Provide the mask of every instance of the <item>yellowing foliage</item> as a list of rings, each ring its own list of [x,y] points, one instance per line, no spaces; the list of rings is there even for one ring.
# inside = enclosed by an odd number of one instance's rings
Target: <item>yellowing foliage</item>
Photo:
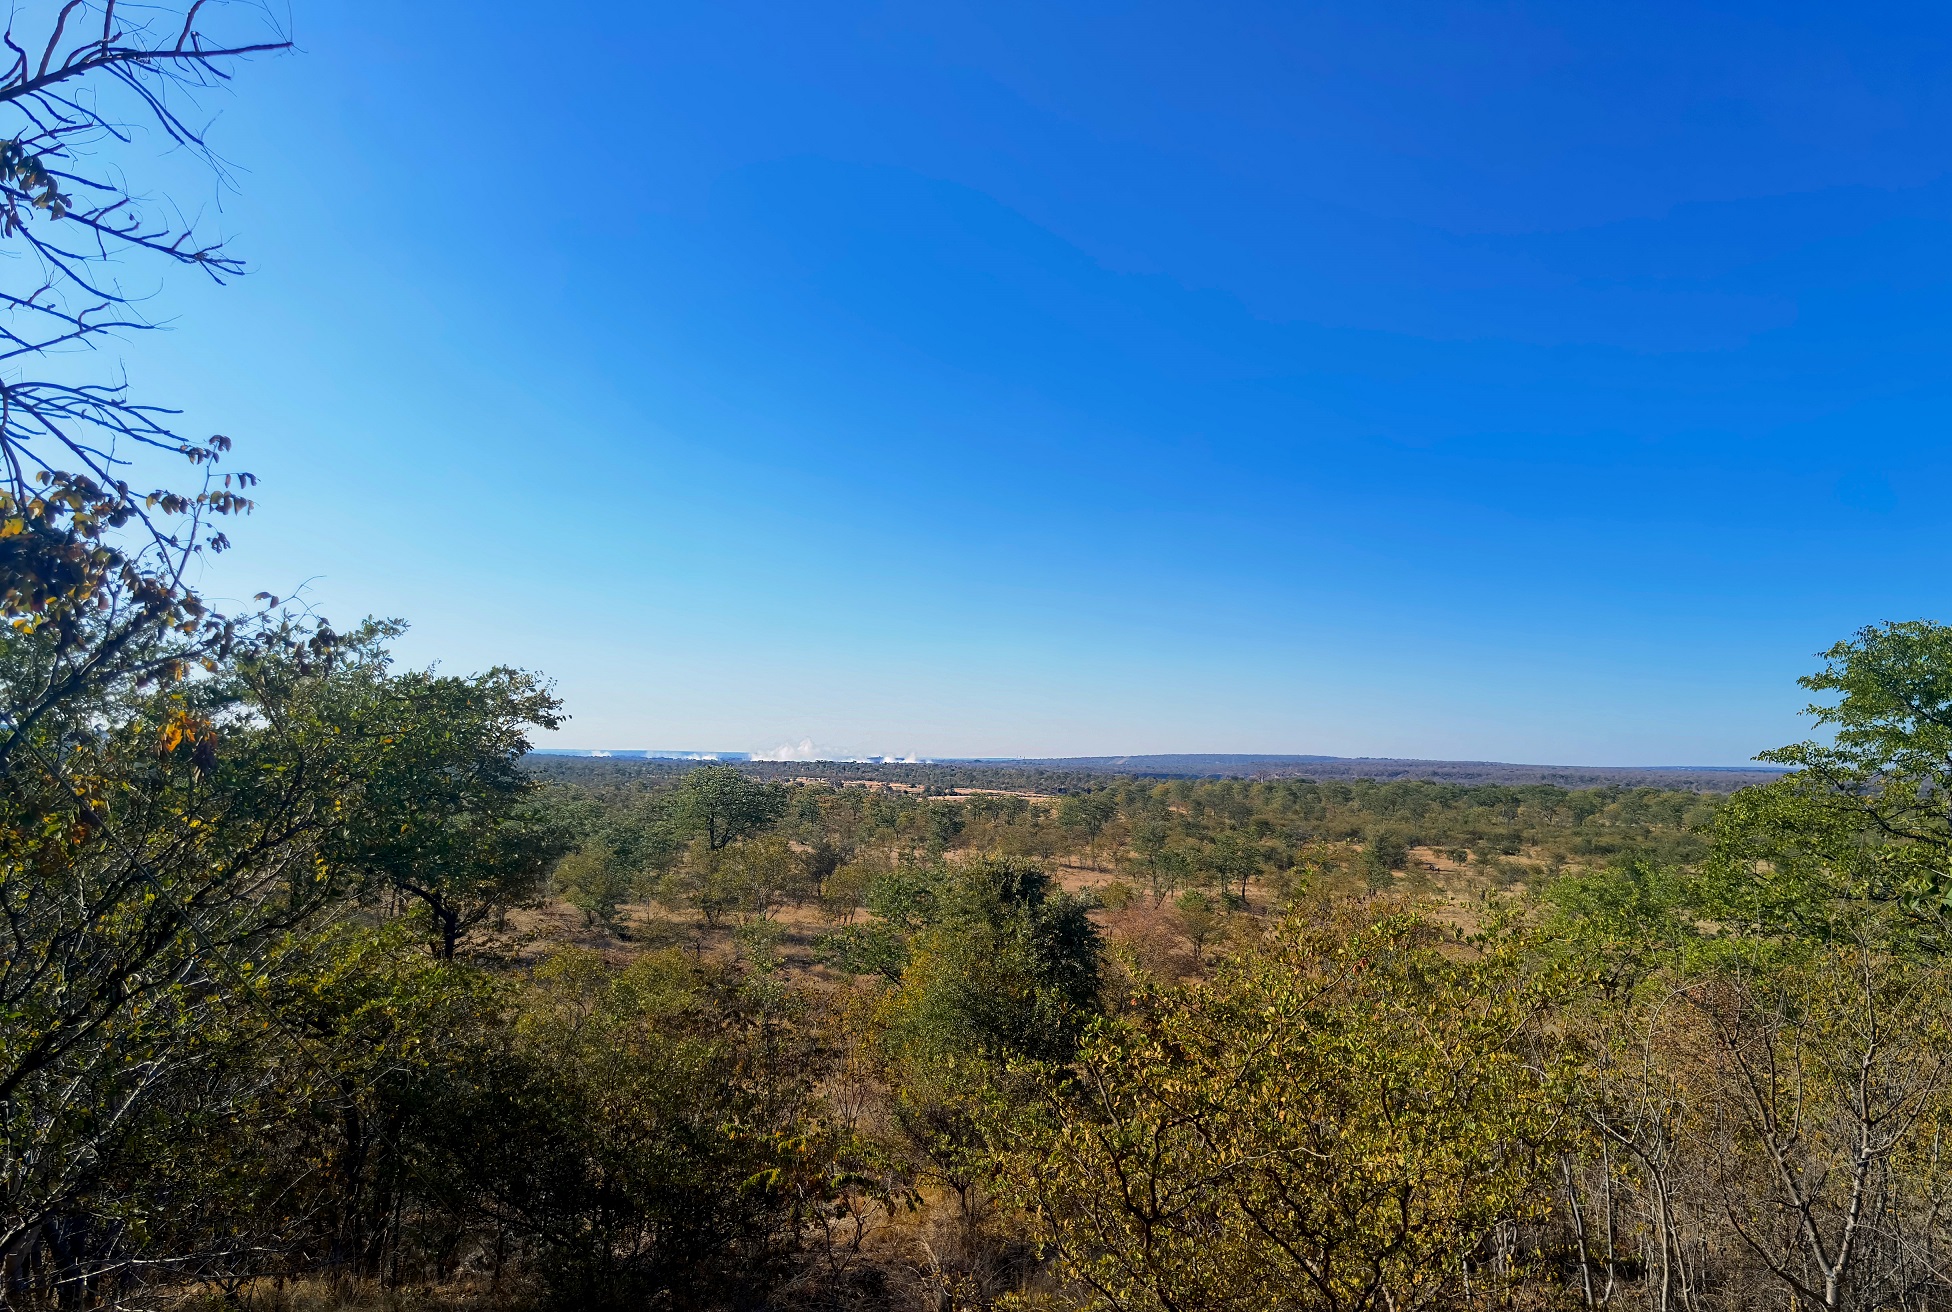
[[[1087,1036],[1074,1069],[1039,1072],[1039,1097],[1025,1110],[999,1105],[992,1124],[1002,1172],[1081,1306],[1096,1309],[1408,1309],[1459,1306],[1498,1273],[1494,1229],[1538,1211],[1564,1125],[1557,1113],[1560,1072],[1537,1057],[1538,1019],[1557,982],[1525,970],[1509,947],[1480,955],[1447,947],[1432,925],[1400,909],[1351,907],[1300,914],[1273,931],[1267,944],[1188,990],[1146,989]]]

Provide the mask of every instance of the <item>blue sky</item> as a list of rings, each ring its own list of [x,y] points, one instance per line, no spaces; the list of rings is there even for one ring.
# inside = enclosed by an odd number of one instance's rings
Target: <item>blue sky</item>
[[[1181,750],[1322,752],[1594,763],[1731,763],[1793,737],[1811,653],[1869,621],[1948,615],[1952,378],[1952,15],[1937,7],[1801,5],[579,4],[295,2],[300,55],[257,63],[210,109],[236,184],[209,213],[256,270],[222,291],[172,282],[159,300],[176,327],[128,346],[130,375],[237,442],[264,495],[209,588],[304,594],[328,615],[408,618],[407,659],[460,669],[512,662],[554,675],[574,717],[552,745],[1047,755]]]

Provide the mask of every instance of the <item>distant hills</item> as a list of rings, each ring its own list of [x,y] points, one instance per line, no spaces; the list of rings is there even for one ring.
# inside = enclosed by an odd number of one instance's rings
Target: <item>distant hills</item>
[[[1040,776],[1113,774],[1165,778],[1306,778],[1320,780],[1425,780],[1464,784],[1546,784],[1569,788],[1616,786],[1727,792],[1778,777],[1783,770],[1768,766],[1594,766],[1274,754],[1153,754],[1059,758],[933,758],[922,760],[881,757],[835,762],[784,762],[755,760],[751,753],[636,749],[615,751],[541,749],[539,756],[650,762],[680,768],[689,763],[721,762],[753,765],[767,774],[859,775],[878,778],[889,766],[910,767],[900,775],[929,773],[929,767],[957,772],[1033,772]]]
[[[1427,780],[1469,784],[1549,784],[1570,788],[1610,786],[1678,788],[1721,792],[1769,781],[1784,771],[1770,766],[1590,766],[1303,755],[1201,754],[1157,754],[1049,759],[1014,763],[1059,770],[1175,777],[1303,777],[1315,779]]]

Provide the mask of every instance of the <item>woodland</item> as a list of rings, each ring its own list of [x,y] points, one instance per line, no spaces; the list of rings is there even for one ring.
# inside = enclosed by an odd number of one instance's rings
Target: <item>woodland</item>
[[[202,158],[194,103],[240,60],[286,47],[257,7],[127,8],[74,0],[31,41],[14,31],[0,85],[0,235],[15,255],[0,300],[0,1068],[0,1306],[13,1308],[982,1309],[1924,1309],[1952,1307],[1952,629],[1926,620],[1874,624],[1836,644],[1804,681],[1819,739],[1762,753],[1783,774],[1737,791],[1328,779],[1176,779],[955,770],[893,777],[535,759],[530,740],[563,716],[546,678],[506,667],[463,676],[396,662],[396,621],[339,625],[274,596],[222,614],[192,584],[250,498],[225,438],[183,438],[163,404],[83,375],[73,348],[124,342],[152,326],[116,271],[149,266],[229,279],[242,263],[130,190],[142,140]]]

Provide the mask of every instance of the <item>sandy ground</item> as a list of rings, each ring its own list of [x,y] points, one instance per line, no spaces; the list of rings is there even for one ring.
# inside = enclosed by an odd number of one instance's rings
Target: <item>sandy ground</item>
[[[738,917],[728,917],[710,927],[696,913],[647,902],[621,907],[613,929],[589,922],[580,911],[561,901],[510,913],[506,931],[508,944],[522,958],[537,957],[559,943],[598,951],[620,966],[645,951],[677,947],[705,958],[721,958],[736,952]],[[1156,907],[1147,889],[1103,864],[1095,867],[1078,858],[1052,862],[1052,872],[1063,887],[1075,892],[1092,891],[1102,899],[1113,885],[1123,883],[1134,894],[1122,909],[1099,908],[1091,914],[1112,945],[1125,947],[1147,971],[1178,978],[1201,969],[1232,935],[1254,933],[1279,906],[1273,890],[1260,880],[1250,884],[1246,910],[1232,915],[1197,957],[1181,916],[1170,902]],[[1433,919],[1462,935],[1478,929],[1491,896],[1523,895],[1523,882],[1498,887],[1482,872],[1454,863],[1435,849],[1413,848],[1408,868],[1394,877],[1395,889],[1415,896]],[[780,934],[775,946],[781,968],[795,981],[838,986],[848,979],[815,959],[815,941],[840,926],[815,902],[780,907],[773,918]],[[1344,875],[1337,891],[1360,893],[1361,883]]]

